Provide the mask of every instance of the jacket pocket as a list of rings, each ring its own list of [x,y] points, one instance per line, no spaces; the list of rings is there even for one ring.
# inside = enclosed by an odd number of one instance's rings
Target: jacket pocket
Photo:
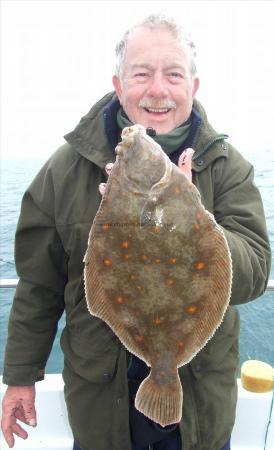
[[[218,327],[213,336],[189,363],[191,369],[194,376],[197,380],[205,376],[206,373],[210,373],[212,371],[218,371],[221,367],[223,371],[227,365],[226,362],[227,355],[231,353],[231,349],[235,347],[235,341],[237,341],[239,333],[239,320],[238,313],[235,307],[230,306],[227,310],[220,326]],[[237,355],[234,356],[237,360]],[[233,371],[234,369],[234,364],[233,365]]]
[[[87,308],[85,297],[78,304],[70,316],[70,320],[63,332],[61,338],[61,346],[65,356],[65,362],[68,367],[76,373],[90,382],[99,383],[105,383],[111,381],[115,375],[117,366],[118,353],[121,345],[119,340],[106,323],[100,319],[91,315]]]

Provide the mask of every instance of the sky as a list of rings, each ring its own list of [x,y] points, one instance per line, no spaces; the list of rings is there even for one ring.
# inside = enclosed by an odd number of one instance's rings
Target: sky
[[[1,134],[0,149],[2,158],[23,158],[34,157],[47,159],[64,141],[63,136],[72,130],[96,101],[113,89],[111,79],[113,74],[115,45],[126,29],[151,13],[159,12],[176,18],[190,33],[197,47],[197,63],[200,80],[200,87],[197,97],[206,109],[210,122],[217,131],[230,135],[229,141],[243,153],[273,151],[272,108],[274,97],[274,47],[274,1],[264,1],[152,1],[32,0],[1,0]]]

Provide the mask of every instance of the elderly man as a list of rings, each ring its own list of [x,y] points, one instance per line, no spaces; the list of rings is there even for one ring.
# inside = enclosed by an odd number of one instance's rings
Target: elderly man
[[[261,199],[253,181],[253,168],[226,140],[226,135],[216,133],[209,123],[202,107],[194,98],[199,85],[194,60],[195,52],[194,45],[174,22],[153,15],[128,31],[117,47],[117,70],[113,80],[116,94],[110,93],[97,103],[66,138],[67,143],[56,152],[40,172],[24,196],[16,240],[16,263],[20,279],[11,312],[5,362],[4,380],[9,386],[3,402],[2,430],[10,447],[14,445],[14,434],[26,439],[27,433],[18,425],[17,419],[35,426],[34,383],[44,378],[44,370],[52,345],[58,321],[65,308],[66,314],[66,326],[62,334],[61,343],[65,358],[64,365],[65,396],[76,449],[89,450],[180,450],[227,450],[234,421],[237,392],[236,379],[238,360],[238,344],[239,322],[235,304],[247,302],[261,295],[266,287],[270,262],[270,251]],[[83,257],[86,249],[89,230],[100,202],[99,184],[106,180],[105,165],[115,159],[115,147],[119,141],[122,129],[132,123],[142,123],[175,164],[185,148],[192,147],[195,151],[192,163],[193,182],[200,191],[203,204],[215,217],[224,230],[231,252],[234,271],[231,302],[221,326],[203,350],[188,364],[179,370],[184,391],[183,418],[181,423],[162,428],[139,413],[134,407],[134,396],[141,381],[147,374],[149,369],[143,362],[129,354],[105,323],[89,315],[86,306],[83,283]]]

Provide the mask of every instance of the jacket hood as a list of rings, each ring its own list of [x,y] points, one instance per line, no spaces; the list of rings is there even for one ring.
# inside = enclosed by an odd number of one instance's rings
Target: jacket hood
[[[84,157],[93,162],[98,166],[103,169],[108,162],[115,160],[115,155],[106,133],[104,115],[104,110],[107,104],[118,99],[115,92],[110,92],[94,105],[86,115],[82,117],[79,123],[73,131],[64,136],[67,142],[71,145],[74,150]],[[195,151],[193,159],[193,169],[198,172],[202,170],[216,158],[227,156],[227,145],[223,144],[221,153],[219,146],[213,146],[217,142],[222,141],[229,136],[217,133],[208,121],[206,113],[202,105],[197,99],[194,99],[193,105],[193,109],[197,112],[201,119],[201,123],[198,127],[192,145]]]

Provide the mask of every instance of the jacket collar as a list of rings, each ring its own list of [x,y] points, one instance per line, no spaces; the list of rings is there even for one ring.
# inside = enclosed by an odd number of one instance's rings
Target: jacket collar
[[[73,131],[64,136],[67,141],[77,152],[103,169],[107,163],[115,160],[115,148],[120,139],[120,131],[117,125],[116,118],[117,112],[120,104],[115,92],[110,92],[97,103],[92,108],[81,120]],[[202,170],[215,159],[221,156],[227,156],[227,145],[221,147],[222,151],[214,144],[219,141],[223,142],[228,136],[223,134],[218,134],[209,123],[204,108],[195,98],[191,115],[192,125],[189,135],[183,147],[178,150],[171,155],[171,160],[176,164],[179,156],[185,148],[192,147],[195,151],[193,159],[193,169],[198,172]]]
[[[192,162],[192,169],[197,172],[200,172],[206,168],[210,164],[215,160],[221,157],[228,157],[228,145],[223,141],[229,137],[225,134],[217,133],[215,130],[210,124],[207,118],[206,112],[200,102],[196,99],[194,99],[193,107],[199,112],[201,119],[201,127],[198,128],[197,132],[193,141],[193,147],[195,151]],[[222,145],[214,145],[218,143]]]

